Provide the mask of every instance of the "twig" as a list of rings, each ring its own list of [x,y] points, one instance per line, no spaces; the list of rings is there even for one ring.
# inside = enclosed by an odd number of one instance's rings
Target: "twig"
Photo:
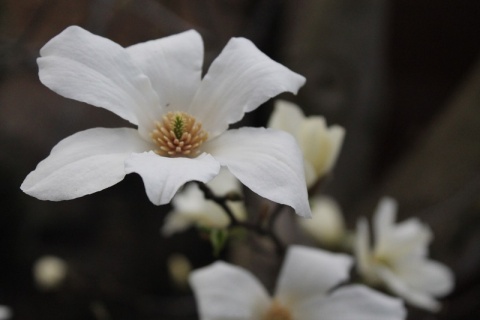
[[[277,254],[281,256],[285,253],[285,247],[284,245],[273,231],[271,225],[273,226],[273,219],[270,219],[269,227],[264,228],[260,225],[250,223],[238,220],[233,213],[227,203],[228,200],[232,200],[227,196],[219,196],[215,195],[211,189],[206,185],[204,183],[196,182],[200,189],[204,194],[205,199],[214,201],[216,203],[221,207],[229,218],[230,222],[228,229],[239,227],[244,228],[257,234],[258,235],[268,237],[274,243],[276,250]]]

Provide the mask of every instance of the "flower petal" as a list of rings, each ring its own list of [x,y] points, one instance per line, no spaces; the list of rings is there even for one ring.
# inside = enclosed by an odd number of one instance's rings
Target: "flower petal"
[[[26,193],[42,200],[51,200],[56,201],[73,199],[102,190],[115,184],[122,180],[125,176],[124,161],[132,152],[143,152],[151,147],[149,143],[143,140],[135,129],[125,128],[108,129],[104,128],[93,128],[75,134],[60,141],[52,150],[49,156],[38,164],[37,168],[28,175],[20,188]]]
[[[275,297],[279,299],[285,306],[294,306],[299,303],[308,299],[314,295],[319,296],[326,295],[331,288],[349,278],[349,271],[353,262],[350,256],[342,254],[335,254],[325,251],[302,246],[291,246],[288,251],[278,280]]]
[[[205,199],[204,194],[196,184],[189,184],[182,190],[176,194],[172,200],[172,203],[174,210],[166,216],[162,230],[163,235],[168,236],[176,232],[182,231],[193,225],[198,225],[210,228],[225,228],[229,223],[229,218],[221,207],[215,202]],[[215,181],[219,176],[218,174],[214,179]]]
[[[298,134],[298,140],[306,160],[312,164],[318,177],[322,176],[326,173],[331,170],[339,154],[345,133],[345,130],[339,126],[332,126],[328,129],[324,118],[319,116],[311,116],[301,125]]]
[[[217,262],[212,265],[195,271],[190,275],[190,283],[193,289],[197,302],[201,320],[244,320],[259,319],[269,306],[270,302],[270,298],[264,288],[252,274],[241,268],[222,262]]]
[[[370,239],[368,224],[365,218],[362,218],[358,221],[356,230],[354,246],[354,251],[357,263],[358,272],[364,276],[368,277],[371,267],[370,258],[371,260]]]
[[[204,127],[212,138],[220,134],[227,129],[229,124],[237,122],[243,118],[244,113],[252,111],[269,99],[283,92],[289,92],[296,93],[305,82],[305,78],[297,74],[280,64],[274,61],[257,49],[251,41],[241,38],[232,38],[222,52],[211,65],[198,90],[188,111],[191,114],[201,121]]]
[[[149,78],[155,91],[157,92],[160,102],[156,117],[159,120],[165,108],[169,111],[183,110],[189,105],[201,81],[201,76],[203,60],[203,43],[200,35],[195,30],[191,30],[179,34],[147,42],[134,45],[126,49],[134,61]]]
[[[105,38],[94,35],[79,27],[73,26],[68,28],[48,42],[40,51],[41,57],[37,60],[39,67],[39,74],[41,82],[55,92],[65,97],[88,103],[106,109],[135,124],[141,119],[151,117],[148,113],[159,105],[158,97],[152,88],[149,80],[134,63],[124,48]]]
[[[373,229],[376,245],[379,250],[389,250],[391,231],[394,227],[396,217],[397,207],[397,202],[393,198],[387,197],[383,197],[380,201],[374,214],[373,221]]]
[[[441,307],[440,303],[427,293],[417,290],[413,287],[409,286],[405,281],[396,274],[389,269],[388,268],[379,266],[375,269],[377,269],[377,274],[391,291],[395,294],[403,299],[408,303],[417,307],[425,309],[434,312],[439,311]]]
[[[141,176],[144,182],[147,195],[151,202],[157,205],[168,204],[179,188],[189,181],[196,181],[207,182],[217,175],[220,169],[219,163],[211,156],[206,154],[202,154],[195,158],[171,158],[159,156],[152,151],[146,153],[134,154],[125,160],[125,169],[126,173],[136,172]]]
[[[312,196],[310,200],[312,212],[312,219],[300,219],[300,226],[314,239],[319,243],[325,246],[329,246],[336,247],[340,246],[346,234],[342,212],[338,204],[333,198],[325,196]]]
[[[441,263],[435,261],[422,259],[415,262],[411,261],[398,271],[403,279],[411,286],[419,290],[435,296],[442,296],[448,293],[452,290],[454,283],[454,276],[451,270]]]
[[[283,130],[291,134],[298,139],[297,134],[298,130],[301,126],[302,122],[305,120],[305,116],[300,107],[293,103],[283,100],[276,100],[275,103],[274,110],[271,115],[268,123],[268,127],[280,130]]]
[[[208,141],[205,145],[204,151],[209,153],[224,166],[246,186],[259,195],[275,202],[291,206],[300,216],[307,217],[311,215],[304,175],[303,162],[300,150],[293,137],[288,133],[272,129],[243,127],[245,128],[227,131],[215,139]]]
[[[335,290],[330,296],[320,299],[314,298],[305,303],[300,306],[295,314],[297,319],[308,320],[315,320],[319,319],[326,320],[397,320],[405,319],[406,315],[406,311],[401,300],[392,298],[361,285],[350,285]]]

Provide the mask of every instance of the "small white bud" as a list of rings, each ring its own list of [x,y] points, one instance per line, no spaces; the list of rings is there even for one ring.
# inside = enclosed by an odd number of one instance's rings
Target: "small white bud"
[[[33,273],[35,281],[39,289],[46,291],[50,291],[58,289],[63,283],[67,275],[68,267],[66,263],[63,259],[53,256],[43,256],[35,262],[33,269]]]
[[[192,269],[190,262],[187,257],[181,254],[173,254],[168,258],[167,262],[169,274],[172,280],[174,285],[179,289],[184,290],[188,287],[188,278],[190,273]]]

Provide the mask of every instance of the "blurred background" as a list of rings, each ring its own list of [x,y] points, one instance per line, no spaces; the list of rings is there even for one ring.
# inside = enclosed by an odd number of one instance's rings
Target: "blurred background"
[[[439,314],[432,314],[414,309],[410,310],[410,319],[477,319],[480,312],[480,123],[480,4],[475,0],[201,0],[2,0],[0,6],[0,305],[9,305],[18,319],[196,319],[195,303],[189,291],[181,288],[170,279],[167,262],[173,255],[184,254],[195,268],[207,264],[213,259],[209,243],[200,239],[194,230],[164,239],[159,231],[169,206],[157,207],[148,202],[140,176],[130,175],[118,185],[87,197],[65,202],[43,202],[23,194],[19,188],[25,177],[58,141],[78,131],[93,127],[121,127],[129,124],[109,112],[60,97],[42,85],[38,79],[36,60],[43,45],[68,26],[77,25],[126,46],[194,28],[202,34],[205,44],[207,67],[232,36],[248,37],[266,54],[308,78],[298,96],[281,96],[300,105],[306,113],[325,115],[329,124],[339,123],[348,130],[338,163],[324,191],[339,201],[351,228],[360,215],[371,216],[379,198],[386,194],[399,201],[401,219],[416,215],[430,225],[435,235],[431,251],[432,258],[445,263],[453,269],[457,278],[455,291],[443,300],[444,308]],[[68,264],[68,276],[60,288],[48,290],[35,283],[32,271],[35,262],[46,254],[60,257]],[[272,109],[272,102],[245,117],[243,124],[264,126]]]

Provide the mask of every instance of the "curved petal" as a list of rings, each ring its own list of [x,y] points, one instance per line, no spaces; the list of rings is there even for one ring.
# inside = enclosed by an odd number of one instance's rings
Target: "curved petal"
[[[222,262],[217,262],[212,265],[192,272],[190,279],[190,283],[194,292],[197,302],[201,320],[244,320],[259,319],[269,306],[270,302],[270,298],[264,288],[252,274],[241,268]]]
[[[283,92],[289,92],[296,93],[305,82],[305,78],[297,74],[280,64],[274,61],[257,49],[251,41],[241,38],[232,38],[221,53],[214,61],[203,79],[190,107],[187,111],[201,121],[204,127],[212,138],[220,134],[227,129],[229,124],[237,122],[243,118],[244,113],[252,111],[269,99]]]
[[[398,270],[402,278],[411,286],[423,292],[436,296],[442,296],[449,293],[453,289],[454,281],[454,276],[451,270],[444,265],[438,262],[430,260],[423,260],[423,259],[416,262],[411,262],[405,265],[405,267]]]
[[[340,246],[346,235],[346,232],[344,220],[342,212],[337,202],[333,198],[326,196],[312,196],[310,200],[312,212],[312,219],[299,219],[300,226],[314,239],[319,243],[325,246],[335,247]]]
[[[433,236],[430,228],[416,218],[411,218],[383,231],[385,235],[382,242],[376,244],[376,253],[390,258],[394,263],[402,263],[402,260],[420,259],[426,256],[428,252],[428,246]]]
[[[387,197],[383,197],[380,201],[376,210],[374,214],[373,221],[373,229],[376,246],[377,250],[382,251],[387,251],[388,253],[390,242],[391,232],[394,227],[396,217],[397,207],[397,202],[393,198]]]
[[[217,175],[220,169],[220,165],[214,158],[207,154],[203,154],[195,158],[171,158],[159,156],[152,151],[145,153],[132,155],[125,160],[125,169],[126,173],[136,172],[142,177],[145,187],[147,195],[151,202],[157,205],[168,204],[180,187],[189,181],[196,181],[207,182]]]
[[[259,195],[275,202],[291,206],[300,216],[307,217],[311,215],[304,175],[303,162],[300,150],[293,137],[288,133],[272,129],[243,127],[235,130],[229,130],[215,139],[208,141],[205,145],[204,151],[209,153],[224,166],[246,186]]]
[[[306,303],[302,304],[295,313],[296,319],[309,320],[318,320],[316,319],[329,320],[401,320],[406,318],[406,310],[401,300],[392,298],[361,285],[352,285],[337,289],[329,296],[322,299],[313,298]]]
[[[367,222],[365,218],[361,218],[357,223],[354,246],[354,251],[357,263],[358,272],[362,275],[367,277],[370,272],[371,265],[370,262],[371,258],[370,239],[369,230]]]
[[[161,120],[161,115],[165,110],[170,111],[183,110],[189,105],[201,81],[201,76],[203,60],[203,43],[200,35],[195,30],[191,30],[179,34],[147,42],[134,45],[126,49],[134,61],[149,78],[160,99],[160,106],[157,110],[156,118]]]
[[[121,181],[125,177],[124,160],[134,152],[142,152],[149,149],[151,145],[140,137],[137,130],[128,128],[109,129],[105,128],[95,128],[77,133],[60,141],[52,150],[49,156],[38,164],[37,168],[28,175],[20,188],[26,193],[42,200],[51,200],[56,201],[73,199],[105,189]]]
[[[350,256],[342,254],[335,254],[325,251],[302,246],[291,246],[288,251],[284,263],[282,267],[277,285],[275,297],[279,299],[284,305],[293,307],[297,304],[307,300],[313,296],[319,296],[326,295],[329,290],[349,278],[349,271],[353,262]]]
[[[317,116],[311,116],[302,124],[298,133],[299,143],[304,155],[305,159],[312,164],[318,177],[322,176],[332,168],[340,151],[345,131],[342,127],[338,126],[327,127],[326,121],[323,117]]]
[[[152,88],[149,80],[134,63],[124,48],[105,38],[93,34],[77,26],[73,26],[68,28],[48,42],[40,51],[41,57],[37,60],[39,67],[39,74],[41,82],[55,92],[65,97],[88,103],[106,109],[135,124],[140,120],[152,116],[149,112],[159,105],[158,97]]]
[[[388,288],[396,295],[402,298],[408,303],[417,307],[425,309],[434,312],[439,311],[441,307],[440,303],[427,293],[415,289],[407,284],[404,280],[387,268],[379,266],[377,269],[377,272],[379,276]]]
[[[297,133],[302,123],[305,119],[305,116],[300,107],[293,103],[283,100],[276,100],[275,103],[274,109],[271,115],[268,123],[268,127],[276,129],[283,130],[293,135],[298,141]]]

